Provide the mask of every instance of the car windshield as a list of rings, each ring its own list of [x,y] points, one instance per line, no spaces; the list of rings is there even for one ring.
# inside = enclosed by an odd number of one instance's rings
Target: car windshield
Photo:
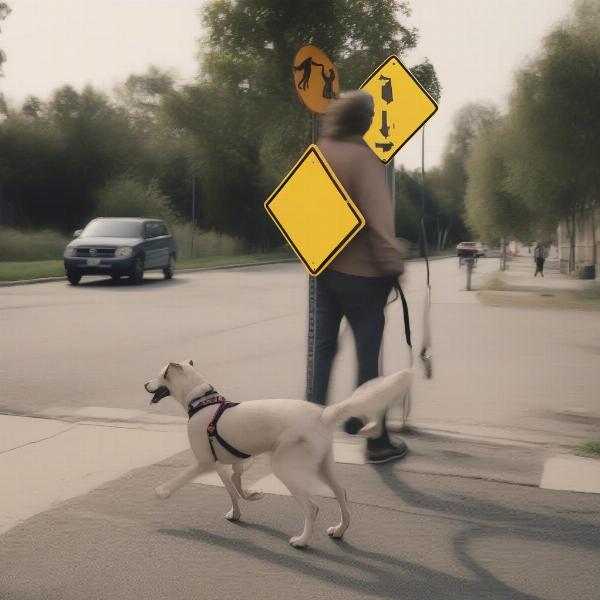
[[[142,222],[104,219],[102,220],[96,220],[89,223],[83,231],[80,237],[106,237],[129,238],[138,238],[142,237]]]

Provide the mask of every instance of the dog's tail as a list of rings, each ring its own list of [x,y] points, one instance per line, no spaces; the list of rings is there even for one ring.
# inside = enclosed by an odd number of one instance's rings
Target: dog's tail
[[[358,433],[367,436],[372,435],[379,430],[382,417],[389,406],[396,400],[404,398],[409,391],[412,379],[412,369],[406,369],[387,376],[382,376],[369,381],[357,388],[350,398],[331,406],[325,407],[320,418],[324,425],[331,427],[343,419],[353,416],[365,420],[365,424]]]

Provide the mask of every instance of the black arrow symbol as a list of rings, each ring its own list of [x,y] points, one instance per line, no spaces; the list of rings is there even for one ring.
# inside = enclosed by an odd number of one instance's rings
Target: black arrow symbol
[[[376,142],[375,147],[380,148],[385,152],[389,152],[392,148],[394,144],[391,142],[387,142],[385,143],[377,143]]]
[[[382,85],[381,96],[383,101],[387,102],[389,105],[393,100],[393,92],[392,88],[391,79],[382,75],[379,78],[379,80],[384,82]]]
[[[389,127],[387,121],[387,111],[382,111],[382,124],[380,130],[381,134],[385,137],[387,138],[389,135]]]

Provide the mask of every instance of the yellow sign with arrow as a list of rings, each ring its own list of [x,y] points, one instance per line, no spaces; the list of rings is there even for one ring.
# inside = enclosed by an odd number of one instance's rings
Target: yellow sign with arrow
[[[373,72],[362,85],[361,89],[371,94],[374,100],[374,116],[372,125],[363,137],[365,141],[383,163],[387,164],[394,156],[423,125],[431,118],[438,108],[437,104],[416,79],[409,69],[405,67],[397,56],[392,55]]]

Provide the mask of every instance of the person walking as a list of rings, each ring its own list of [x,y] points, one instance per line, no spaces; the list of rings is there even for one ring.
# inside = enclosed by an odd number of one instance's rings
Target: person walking
[[[372,96],[362,91],[352,91],[332,101],[322,119],[318,146],[340,181],[365,218],[366,226],[316,279],[316,322],[313,389],[307,392],[308,400],[325,406],[333,360],[336,354],[339,329],[342,317],[346,317],[353,331],[358,362],[357,384],[360,385],[380,375],[379,358],[385,323],[384,309],[391,291],[404,271],[404,263],[400,247],[395,236],[392,199],[386,182],[384,167],[363,140],[363,135],[371,125],[374,109]],[[401,439],[394,444],[389,437],[384,414],[381,425],[381,436],[367,441],[367,462],[378,463],[401,458],[406,455],[408,448]],[[346,422],[344,427],[347,433],[356,434],[365,423],[354,416]]]
[[[544,268],[544,264],[546,257],[546,252],[544,246],[538,241],[534,250],[534,259],[536,266],[535,275],[536,277],[539,272],[543,278],[544,277],[543,268]]]

